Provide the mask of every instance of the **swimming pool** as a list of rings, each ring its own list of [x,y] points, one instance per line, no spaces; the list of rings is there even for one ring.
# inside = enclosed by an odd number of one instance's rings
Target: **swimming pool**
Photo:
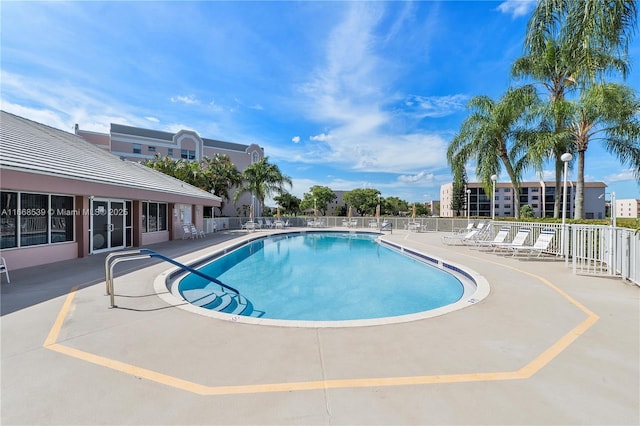
[[[305,232],[288,233],[253,239],[226,252],[219,253],[199,268],[203,272],[240,291],[241,298],[220,290],[219,286],[195,275],[187,275],[170,285],[174,294],[197,306],[228,313],[235,320],[251,315],[261,322],[293,322],[299,325],[345,325],[369,324],[379,319],[400,318],[407,320],[431,311],[435,316],[440,311],[462,307],[475,302],[466,300],[477,289],[473,277],[457,266],[443,263],[436,259],[394,244],[378,241],[379,234],[347,232]]]

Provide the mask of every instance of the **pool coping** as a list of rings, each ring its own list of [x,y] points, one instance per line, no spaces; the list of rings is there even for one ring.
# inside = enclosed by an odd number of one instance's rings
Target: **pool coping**
[[[458,301],[441,307],[416,313],[380,318],[352,320],[325,321],[291,320],[273,319],[230,314],[204,308],[193,305],[181,296],[177,289],[176,281],[172,281],[177,275],[182,275],[183,271],[178,267],[172,267],[161,273],[154,279],[154,289],[157,295],[168,304],[192,313],[225,321],[256,325],[284,327],[309,328],[346,328],[375,326],[406,323],[441,316],[474,305],[487,297],[490,293],[490,287],[486,278],[482,275],[468,267],[461,264],[392,242],[384,239],[385,233],[353,230],[349,231],[329,229],[284,230],[267,234],[250,234],[218,249],[211,253],[200,256],[190,261],[187,266],[196,267],[229,253],[253,241],[278,235],[313,233],[341,233],[376,235],[379,243],[390,249],[414,259],[435,267],[456,277],[463,286],[463,294]]]

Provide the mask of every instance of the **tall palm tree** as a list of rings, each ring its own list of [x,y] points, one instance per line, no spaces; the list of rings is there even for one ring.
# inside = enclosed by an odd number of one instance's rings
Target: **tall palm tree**
[[[545,143],[540,151],[529,151],[529,161],[542,172],[543,162],[547,159],[553,159],[555,167],[555,186],[554,217],[558,218],[560,214],[560,200],[563,165],[561,158],[562,154],[570,150],[571,144],[565,133],[567,121],[566,111],[563,107],[566,94],[576,88],[576,67],[572,59],[572,54],[570,50],[551,37],[547,37],[545,48],[541,53],[529,48],[525,48],[526,54],[516,60],[512,66],[512,74],[516,77],[531,77],[543,87],[547,94],[545,104],[540,111],[545,127],[539,129],[538,138],[545,138]]]
[[[571,77],[570,83],[577,82],[580,92],[588,91],[597,81],[601,82],[610,71],[618,71],[624,79],[629,71],[629,64],[627,60],[628,45],[637,28],[637,0],[539,0],[530,20],[525,41],[525,51],[529,57],[544,58],[548,50],[549,40],[554,40],[562,54],[555,57],[562,60],[555,62],[556,67],[540,74],[527,73],[536,79],[552,81],[555,71],[560,70]],[[546,110],[554,112],[556,120],[553,130],[555,137],[548,140],[545,148],[549,149],[555,158],[556,184],[556,199],[554,215],[558,215],[561,171],[562,164],[560,159],[567,140],[560,135],[576,132],[575,122],[571,132],[566,132],[566,116],[560,117],[559,113],[566,113],[564,98],[559,97],[553,98],[554,92],[550,90],[550,106]],[[576,212],[583,213],[584,163],[579,166],[577,199],[581,200]],[[579,147],[580,143],[573,143],[568,146]]]
[[[577,162],[577,174],[575,208],[575,218],[584,218],[584,180],[585,154],[590,144],[595,141],[600,141],[608,152],[617,156],[621,162],[632,167],[636,179],[640,180],[640,100],[632,89],[624,85],[608,83],[610,84],[596,84],[583,92],[578,102],[572,103],[572,117],[568,129],[574,148],[578,155]]]
[[[268,157],[265,157],[259,161],[252,164],[245,169],[242,174],[243,182],[234,195],[234,202],[236,202],[242,194],[249,192],[258,199],[262,209],[265,198],[275,193],[278,194],[283,194],[285,184],[292,185],[292,181],[290,177],[282,174],[277,165],[268,163]]]
[[[497,102],[486,96],[477,96],[471,99],[468,104],[472,114],[463,121],[459,132],[450,143],[447,153],[447,160],[453,171],[466,165],[472,159],[476,159],[476,174],[483,184],[486,193],[490,193],[492,185],[491,176],[499,173],[503,166],[514,188],[514,206],[515,216],[519,218],[519,197],[521,174],[521,169],[517,164],[519,160],[516,155],[522,152],[524,129],[521,125],[526,121],[528,108],[536,103],[536,95],[533,87],[529,85],[514,89],[509,89],[505,95]]]
[[[580,72],[577,77],[589,81],[605,74],[613,68],[620,72],[625,76],[630,68],[626,59],[629,44],[637,25],[637,0],[539,0],[529,21],[525,44],[534,55],[545,50],[546,40],[550,36],[557,39],[561,45],[565,45],[573,54],[573,63],[577,65]]]

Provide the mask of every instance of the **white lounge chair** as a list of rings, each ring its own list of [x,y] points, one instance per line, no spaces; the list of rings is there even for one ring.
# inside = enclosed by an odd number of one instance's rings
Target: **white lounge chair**
[[[6,275],[7,283],[10,283],[10,279],[7,264],[6,266],[6,261],[4,257],[0,257],[0,274],[4,273]]]
[[[523,245],[510,247],[509,249],[513,251],[513,257],[521,253],[525,253],[530,256],[533,253],[537,253],[537,258],[544,252],[548,250],[555,235],[555,230],[550,229],[546,229],[542,230],[535,242],[532,246],[527,246]]]
[[[442,237],[442,242],[446,245],[464,245],[468,243],[472,243],[476,237],[479,232],[477,229],[473,229],[465,234],[459,234],[447,235]]]
[[[528,238],[531,232],[531,228],[520,228],[515,236],[511,242],[496,243],[490,244],[494,248],[494,252],[500,249],[507,249],[524,245]]]
[[[479,240],[475,241],[476,246],[481,247],[491,247],[495,244],[500,244],[504,243],[510,231],[510,227],[502,227],[494,237],[492,240]]]

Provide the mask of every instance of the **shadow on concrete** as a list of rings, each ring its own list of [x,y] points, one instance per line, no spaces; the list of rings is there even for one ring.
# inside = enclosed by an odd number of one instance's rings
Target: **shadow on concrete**
[[[109,253],[100,253],[83,258],[75,259],[11,271],[11,284],[7,284],[4,279],[0,288],[0,317],[58,297],[65,296],[74,287],[84,288],[105,282],[105,259]],[[146,247],[172,258],[181,256],[245,235],[237,231],[223,231],[214,234],[210,234],[201,239],[175,240],[152,245]],[[115,277],[123,275],[134,270],[162,263],[161,259],[150,259],[137,262],[132,267],[114,272]],[[122,294],[116,297],[127,297]]]

